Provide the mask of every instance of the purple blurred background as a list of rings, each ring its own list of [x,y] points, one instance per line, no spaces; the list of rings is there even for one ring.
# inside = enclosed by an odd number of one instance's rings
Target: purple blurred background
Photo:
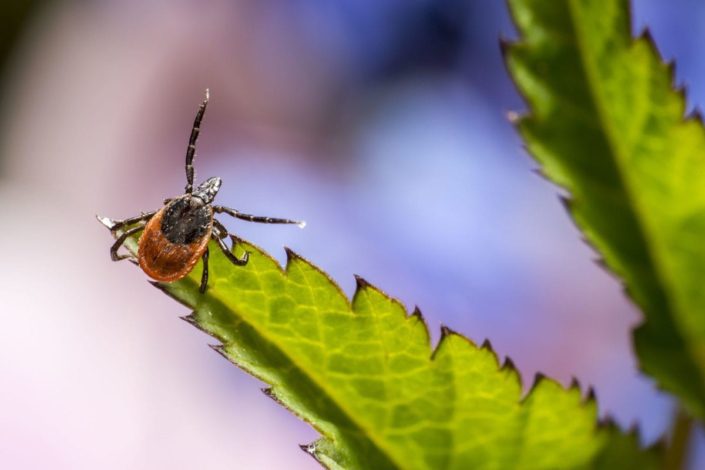
[[[148,285],[143,274],[127,263],[113,264],[109,258],[110,234],[93,219],[95,213],[120,218],[158,207],[165,197],[180,194],[184,184],[183,155],[194,114],[206,86],[212,91],[196,162],[197,179],[218,175],[225,181],[218,201],[250,213],[307,219],[306,230],[226,221],[231,230],[258,244],[283,261],[285,244],[316,263],[352,294],[354,272],[425,314],[436,340],[441,322],[479,342],[488,337],[499,354],[512,356],[528,385],[539,370],[567,385],[573,376],[596,389],[601,416],[612,415],[623,428],[638,423],[648,444],[668,430],[674,403],[639,373],[631,350],[630,330],[641,318],[613,277],[594,264],[595,254],[582,241],[557,198],[559,190],[530,171],[535,167],[504,114],[525,109],[503,67],[497,38],[515,35],[503,1],[373,0],[127,1],[36,1],[5,59],[0,80],[0,210],[4,267],[0,273],[3,304],[0,337],[0,468],[59,469],[319,468],[296,445],[316,439],[316,433],[258,391],[264,385],[232,366],[205,346],[214,341],[177,318],[189,312]],[[638,0],[633,6],[637,31],[649,24],[666,59],[677,59],[679,81],[688,85],[691,105],[705,102],[705,66],[698,46],[705,41],[705,5],[694,0]]]

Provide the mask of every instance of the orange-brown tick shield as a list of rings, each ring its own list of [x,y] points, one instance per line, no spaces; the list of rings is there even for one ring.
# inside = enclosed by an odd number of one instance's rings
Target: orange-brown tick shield
[[[211,214],[208,223],[204,224],[203,229],[194,237],[181,237],[181,240],[169,236],[174,227],[164,223],[165,216],[176,201],[160,209],[149,221],[139,239],[138,250],[138,259],[140,267],[149,277],[162,282],[170,282],[178,280],[186,276],[204,254],[211,236],[212,224],[212,211],[207,211]]]

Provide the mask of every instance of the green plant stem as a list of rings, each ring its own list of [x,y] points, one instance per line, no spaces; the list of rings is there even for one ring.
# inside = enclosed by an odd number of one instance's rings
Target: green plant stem
[[[680,408],[677,413],[673,427],[673,433],[668,447],[664,456],[664,468],[668,470],[684,470],[687,459],[687,455],[690,447],[690,440],[693,424],[693,419]]]

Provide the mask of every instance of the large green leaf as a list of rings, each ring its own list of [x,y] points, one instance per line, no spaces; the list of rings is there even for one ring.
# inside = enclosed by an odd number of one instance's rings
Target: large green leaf
[[[541,163],[544,174],[571,192],[567,206],[589,241],[600,251],[608,267],[624,280],[629,294],[644,312],[645,321],[635,332],[635,344],[642,369],[653,376],[662,387],[678,395],[686,408],[702,419],[705,415],[705,133],[699,119],[684,118],[685,106],[682,94],[673,89],[673,68],[662,62],[648,34],[633,40],[630,30],[630,17],[627,0],[508,0],[521,36],[520,41],[507,47],[506,60],[512,75],[529,104],[532,112],[517,123],[531,154]]]
[[[233,266],[213,244],[210,248],[210,282],[206,295],[199,294],[200,267],[183,280],[157,286],[194,311],[185,319],[222,342],[215,349],[235,364],[272,386],[265,393],[316,428],[322,436],[320,440],[303,448],[328,468],[362,469],[585,468],[594,462],[657,461],[655,452],[640,452],[634,438],[619,435],[613,427],[597,427],[595,401],[582,397],[577,384],[566,390],[554,381],[538,376],[529,394],[523,394],[519,375],[508,359],[501,367],[488,342],[481,347],[444,327],[439,345],[432,350],[425,324],[418,309],[409,316],[401,304],[359,278],[357,292],[351,302],[325,273],[289,250],[286,269],[255,246],[240,241],[237,249],[250,251],[250,262],[244,267]],[[134,250],[134,238],[128,244]]]

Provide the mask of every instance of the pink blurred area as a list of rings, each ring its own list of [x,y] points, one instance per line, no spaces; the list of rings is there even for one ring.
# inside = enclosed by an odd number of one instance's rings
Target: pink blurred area
[[[163,198],[180,194],[184,184],[183,155],[194,114],[206,86],[212,91],[195,162],[197,177],[221,176],[225,182],[217,201],[249,213],[307,219],[307,229],[226,221],[231,229],[282,259],[287,245],[328,271],[351,295],[356,272],[411,307],[419,305],[435,333],[441,322],[479,342],[489,337],[500,357],[512,356],[528,385],[539,370],[567,385],[573,376],[596,389],[601,415],[612,414],[623,427],[640,422],[647,442],[660,436],[670,419],[672,403],[638,372],[630,347],[630,332],[640,315],[625,299],[618,282],[598,266],[556,197],[558,190],[537,176],[504,113],[522,106],[503,70],[496,42],[499,32],[512,33],[504,6],[461,8],[461,38],[418,26],[399,2],[350,2],[222,1],[198,2],[125,1],[55,2],[40,10],[13,56],[2,103],[0,214],[6,228],[0,234],[4,265],[0,277],[3,301],[0,337],[0,468],[110,469],[318,468],[296,445],[316,439],[316,432],[260,393],[261,383],[229,364],[206,346],[214,341],[177,318],[189,312],[152,288],[134,265],[109,261],[110,234],[94,220],[95,213],[121,219],[159,206]],[[456,39],[455,53],[439,60],[447,38]],[[404,39],[421,39],[407,58]],[[436,39],[438,49],[423,50]]]

